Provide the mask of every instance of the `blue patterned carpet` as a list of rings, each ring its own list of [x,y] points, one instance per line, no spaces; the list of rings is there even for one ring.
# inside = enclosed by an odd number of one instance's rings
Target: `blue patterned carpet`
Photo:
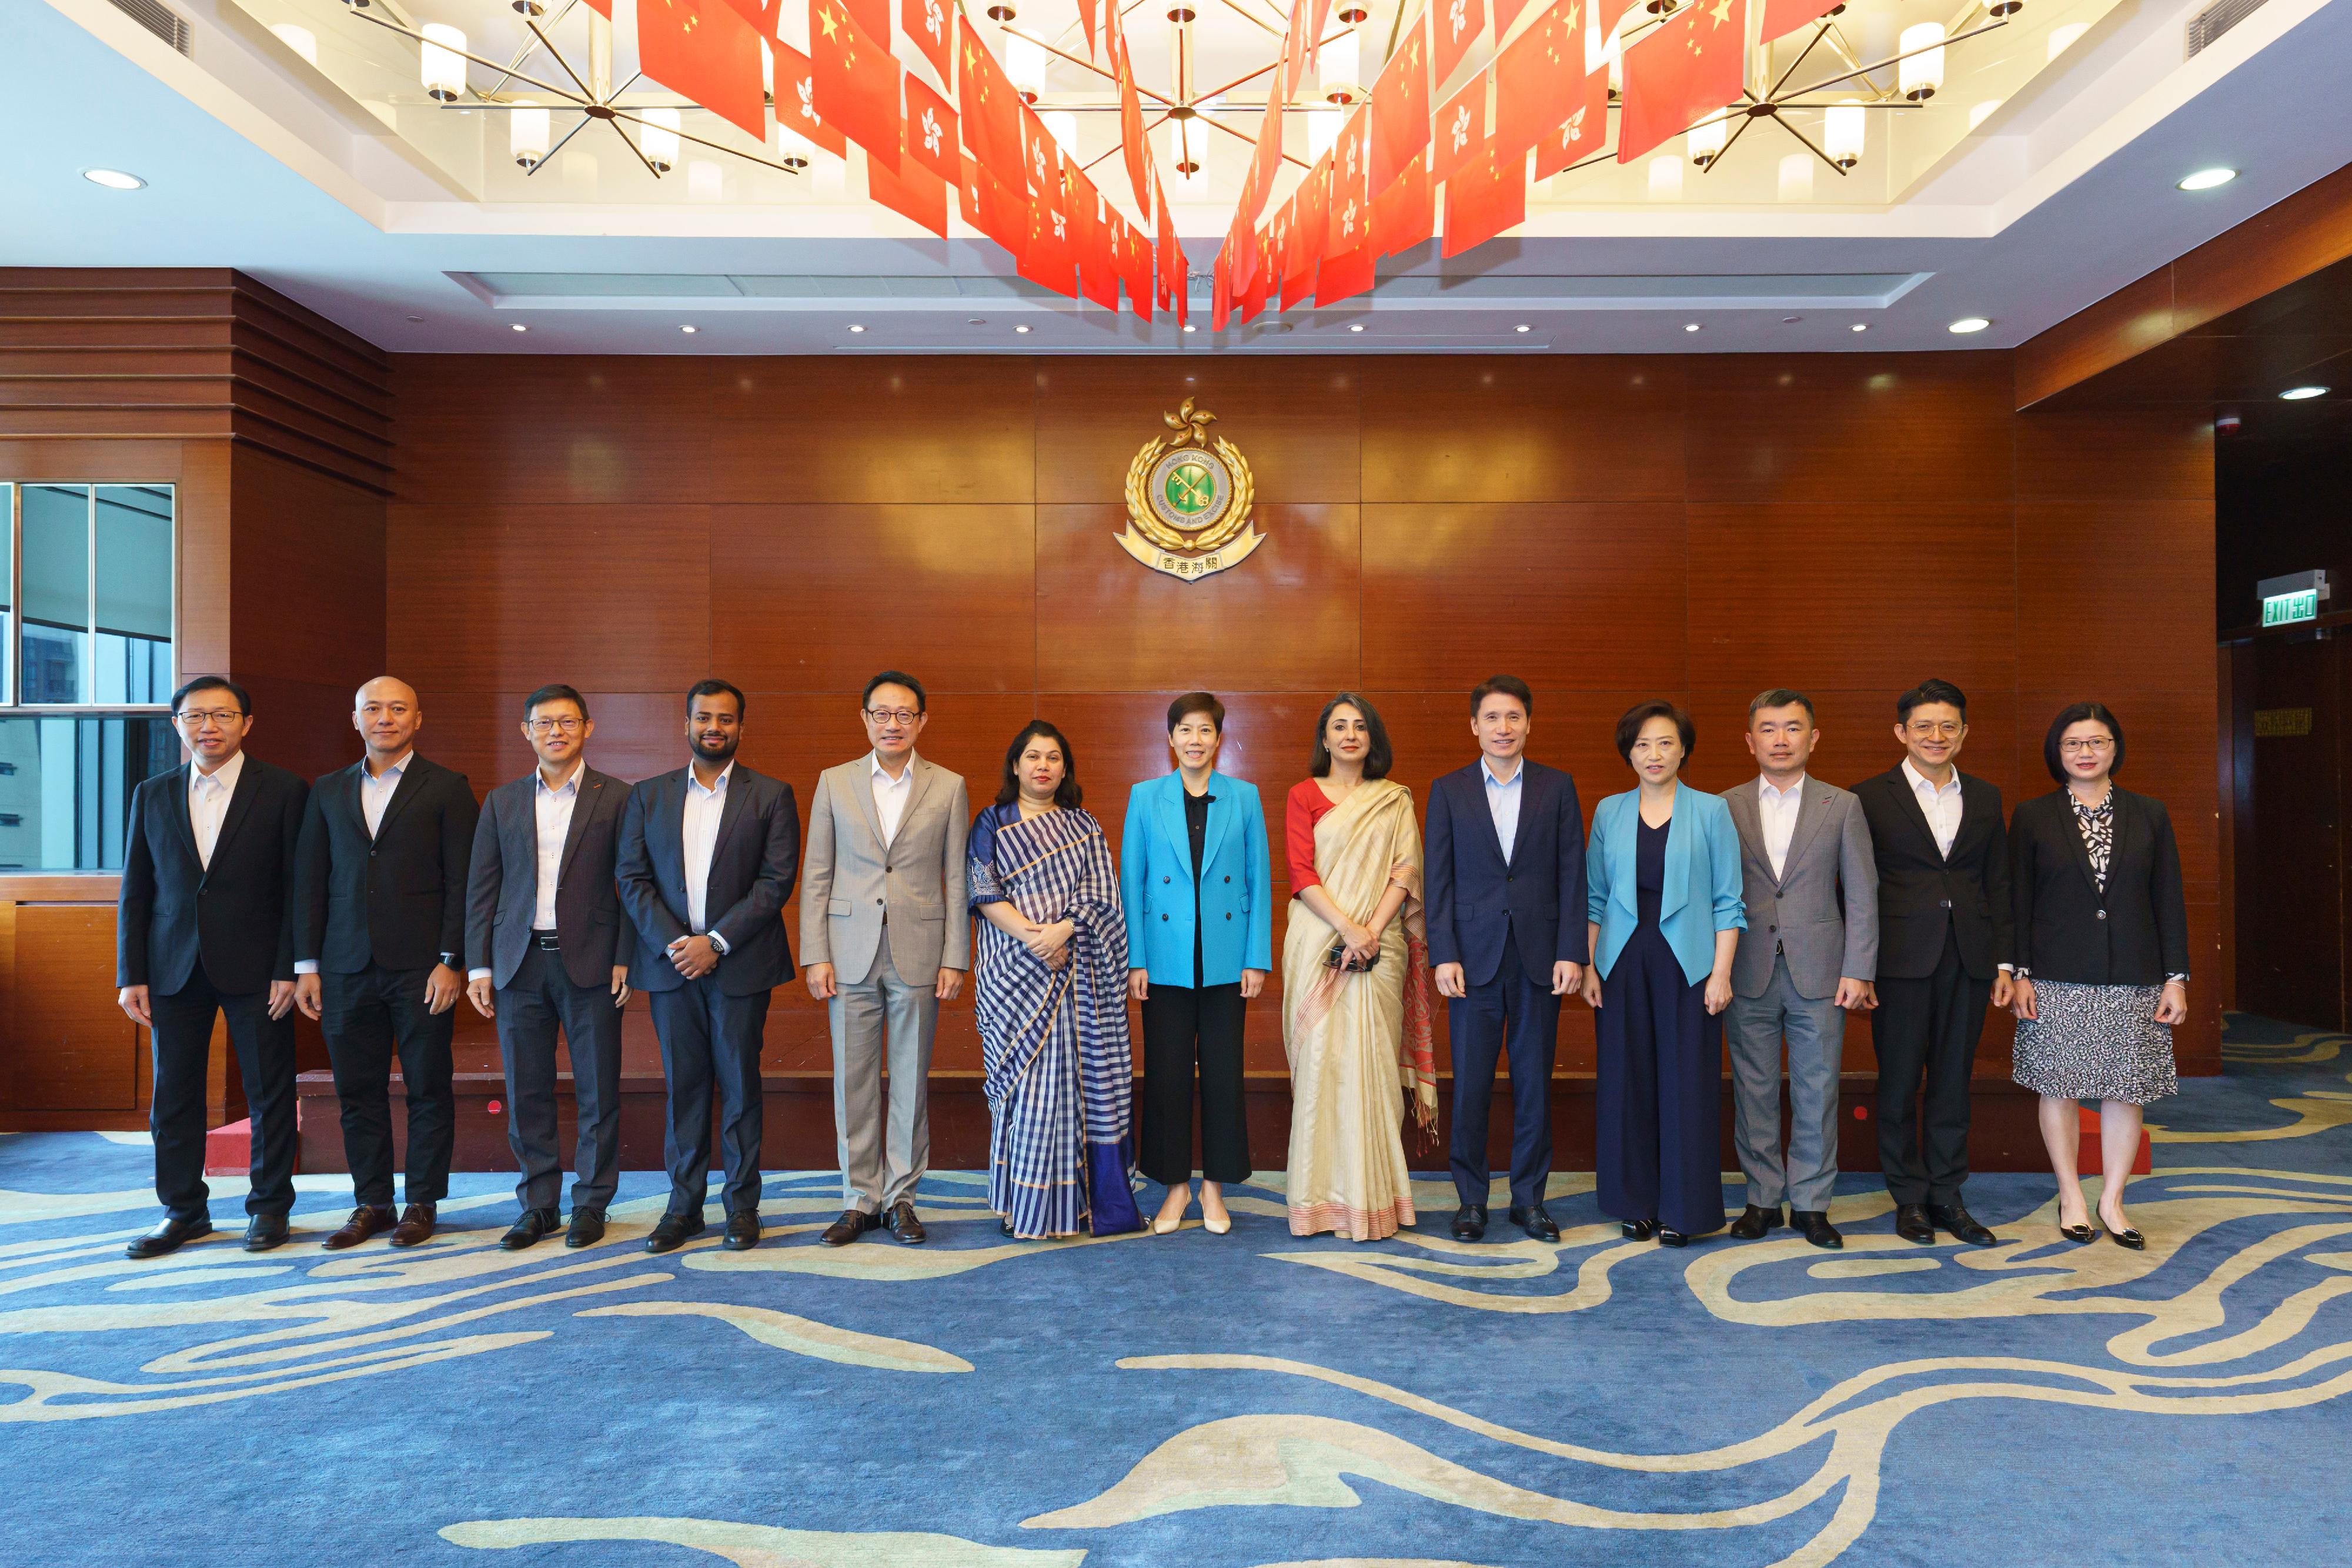
[[[2227,1563],[2337,1562],[2352,1511],[2352,1039],[2232,1019],[2230,1078],[2193,1082],[2158,1112],[2156,1173],[2132,1188],[2147,1253],[2057,1241],[2047,1177],[1979,1176],[1968,1196],[2003,1243],[1985,1251],[1903,1244],[1872,1177],[1848,1177],[1835,1211],[1850,1246],[1832,1256],[1787,1239],[1670,1251],[1622,1242],[1577,1175],[1554,1179],[1562,1242],[1457,1247],[1440,1233],[1364,1248],[1286,1235],[1277,1174],[1240,1197],[1234,1231],[1050,1246],[1003,1241],[974,1176],[940,1174],[921,1192],[933,1244],[815,1245],[838,1200],[829,1175],[772,1176],[767,1244],[738,1256],[706,1239],[658,1260],[635,1245],[663,1203],[656,1177],[625,1177],[610,1240],[593,1250],[495,1250],[513,1205],[504,1178],[463,1176],[428,1248],[326,1256],[303,1242],[253,1259],[226,1233],[147,1265],[119,1252],[153,1217],[144,1140],[88,1134],[0,1137],[0,1560],[9,1563],[646,1566],[726,1562],[747,1568],[1385,1565]],[[297,1231],[328,1228],[350,1202],[341,1177],[304,1178]],[[239,1200],[215,1182],[215,1218],[236,1221]],[[1451,1192],[1429,1183],[1425,1214],[1451,1214]]]

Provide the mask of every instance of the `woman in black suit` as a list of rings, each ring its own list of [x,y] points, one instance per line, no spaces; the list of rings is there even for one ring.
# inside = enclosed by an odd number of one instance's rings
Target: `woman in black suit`
[[[2010,828],[2016,938],[2014,1081],[2041,1095],[2040,1124],[2060,1188],[2060,1232],[2079,1244],[2095,1240],[2077,1175],[2080,1099],[2100,1100],[2104,1183],[2098,1208],[2102,1228],[2116,1243],[2138,1250],[2145,1239],[2125,1218],[2121,1197],[2141,1136],[2141,1107],[2177,1091],[2170,1028],[2186,1018],[2189,944],[2179,857],[2169,817],[2160,801],[2124,790],[2112,781],[2126,753],[2120,723],[2102,704],[2079,702],[2058,714],[2045,737],[2045,763],[2062,789],[2018,806]]]

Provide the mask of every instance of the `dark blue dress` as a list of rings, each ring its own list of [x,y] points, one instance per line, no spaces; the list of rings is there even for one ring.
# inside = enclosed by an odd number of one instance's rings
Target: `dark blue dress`
[[[1722,1064],[1722,1021],[1704,1008],[1704,982],[1690,984],[1660,925],[1669,820],[1665,826],[1638,825],[1635,882],[1639,923],[1602,983],[1602,1007],[1598,1017],[1596,1194],[1601,1211],[1623,1220],[1650,1220],[1690,1236],[1710,1233],[1725,1224],[1719,1123]]]

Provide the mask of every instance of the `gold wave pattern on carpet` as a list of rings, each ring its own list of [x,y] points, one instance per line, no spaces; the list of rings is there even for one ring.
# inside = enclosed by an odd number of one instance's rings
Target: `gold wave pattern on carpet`
[[[2278,1127],[2191,1130],[2172,1128],[2154,1120],[2147,1123],[2147,1132],[2152,1144],[2161,1145],[2260,1143],[2314,1135],[2352,1124],[2352,1093],[2314,1089],[2294,1096],[2273,1099],[2268,1103],[2296,1119]],[[2224,1042],[2223,1053],[2226,1060],[2243,1063],[2301,1064],[2333,1061],[2352,1036],[2327,1031],[2306,1031],[2283,1042]]]
[[[438,1533],[456,1545],[498,1551],[544,1544],[609,1542],[660,1542],[691,1548],[746,1568],[1076,1568],[1087,1553],[1082,1550],[1047,1551],[992,1547],[950,1535],[924,1532],[867,1532],[802,1531],[698,1518],[532,1518],[470,1521],[444,1527]]]

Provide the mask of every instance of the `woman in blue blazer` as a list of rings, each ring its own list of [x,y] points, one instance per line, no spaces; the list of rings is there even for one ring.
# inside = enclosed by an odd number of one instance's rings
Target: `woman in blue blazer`
[[[1223,1235],[1232,1228],[1221,1186],[1251,1175],[1244,1100],[1243,1045],[1245,1003],[1259,994],[1272,964],[1269,852],[1259,793],[1254,785],[1214,771],[1225,710],[1213,695],[1197,691],[1176,698],[1168,710],[1169,739],[1179,770],[1133,786],[1122,836],[1120,881],[1129,936],[1129,992],[1140,1005],[1145,1068],[1139,1115],[1139,1167],[1167,1189],[1152,1229],[1161,1235],[1177,1229],[1191,1201],[1193,1085],[1198,1068],[1202,1152],[1201,1199],[1205,1229]]]
[[[1583,997],[1597,1010],[1597,1196],[1601,1209],[1620,1218],[1625,1237],[1679,1247],[1724,1225],[1718,1124],[1722,1051],[1721,1013],[1730,1001],[1733,956],[1746,920],[1739,839],[1724,800],[1677,783],[1680,768],[1695,747],[1695,727],[1682,708],[1654,700],[1633,706],[1618,723],[1615,742],[1640,780],[1636,789],[1603,800],[1596,810],[1586,857],[1591,964],[1584,974]]]

